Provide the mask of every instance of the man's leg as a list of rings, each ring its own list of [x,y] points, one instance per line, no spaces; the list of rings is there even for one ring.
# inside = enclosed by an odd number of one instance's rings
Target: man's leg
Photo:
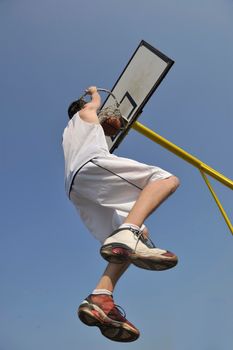
[[[102,334],[110,340],[121,342],[131,342],[137,340],[140,334],[139,330],[123,316],[115,304],[113,298],[112,293],[116,284],[119,279],[129,266],[129,263],[117,264],[109,263],[92,294],[87,297],[80,306],[78,310],[78,314],[81,321],[87,325],[100,327],[99,328]]]
[[[127,269],[129,267],[130,263],[126,262],[121,264],[109,263],[106,268],[98,283],[96,287],[96,290],[103,289],[105,289],[111,292],[112,293],[113,292],[117,282],[119,279]]]
[[[169,251],[162,249],[156,248],[151,241],[146,238],[144,233],[140,229],[145,220],[170,194],[174,192],[179,185],[179,180],[174,176],[170,176],[169,178],[161,180],[153,181],[146,185],[138,197],[133,207],[126,218],[124,224],[119,227],[119,229],[106,239],[100,251],[102,257],[111,262],[117,263],[121,263],[124,261],[129,261],[135,265],[142,268],[152,270],[163,270],[171,268],[177,264],[178,260],[177,256]]]
[[[170,178],[150,182],[149,184],[145,186],[145,187],[140,194],[133,207],[129,214],[125,220],[125,223],[130,223],[136,225],[140,227],[151,213],[158,208],[161,203],[171,194],[176,190],[179,185],[179,181],[177,177],[171,176]]]

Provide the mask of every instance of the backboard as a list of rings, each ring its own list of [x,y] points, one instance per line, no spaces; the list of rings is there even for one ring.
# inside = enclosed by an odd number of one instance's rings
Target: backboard
[[[143,108],[164,78],[173,64],[175,62],[149,44],[143,40],[142,40],[120,76],[111,91],[115,96],[120,104],[120,110],[125,119],[127,119],[128,124],[124,131],[120,131],[115,137],[106,137],[108,146],[111,153],[118,147],[120,143],[127,134],[134,121],[136,121],[141,113]],[[101,109],[114,103],[113,98],[110,94],[101,107]]]

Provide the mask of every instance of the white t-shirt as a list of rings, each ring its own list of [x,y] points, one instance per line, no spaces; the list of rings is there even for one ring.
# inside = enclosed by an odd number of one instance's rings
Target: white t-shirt
[[[100,124],[90,123],[84,121],[79,117],[79,113],[76,113],[70,121],[64,131],[63,136],[63,142],[62,142],[64,154],[65,164],[65,189],[68,196],[69,196],[70,191],[73,179],[76,174],[81,167],[90,160],[98,156],[104,156],[109,155],[109,151],[102,126]]]

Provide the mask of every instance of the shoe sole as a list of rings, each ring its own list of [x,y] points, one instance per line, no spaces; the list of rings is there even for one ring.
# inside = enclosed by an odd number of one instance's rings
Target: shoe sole
[[[174,255],[171,257],[154,257],[143,256],[134,252],[134,251],[127,246],[123,244],[109,244],[104,246],[100,248],[100,253],[103,258],[109,262],[119,264],[129,262],[140,268],[157,271],[161,271],[165,270],[170,269],[176,266],[178,262],[178,259],[176,255]]]
[[[132,342],[138,339],[139,335],[139,332],[137,333],[126,324],[116,321],[110,319],[105,315],[106,320],[103,319],[97,310],[93,309],[89,306],[82,307],[81,305],[78,310],[78,316],[81,321],[88,326],[95,326],[99,328],[103,336],[113,341],[120,342]]]

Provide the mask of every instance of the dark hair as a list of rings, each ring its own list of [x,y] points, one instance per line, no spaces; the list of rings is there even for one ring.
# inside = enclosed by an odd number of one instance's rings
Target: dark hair
[[[82,109],[87,102],[82,98],[81,98],[77,100],[72,102],[68,108],[68,115],[71,120],[72,118],[78,111]]]

